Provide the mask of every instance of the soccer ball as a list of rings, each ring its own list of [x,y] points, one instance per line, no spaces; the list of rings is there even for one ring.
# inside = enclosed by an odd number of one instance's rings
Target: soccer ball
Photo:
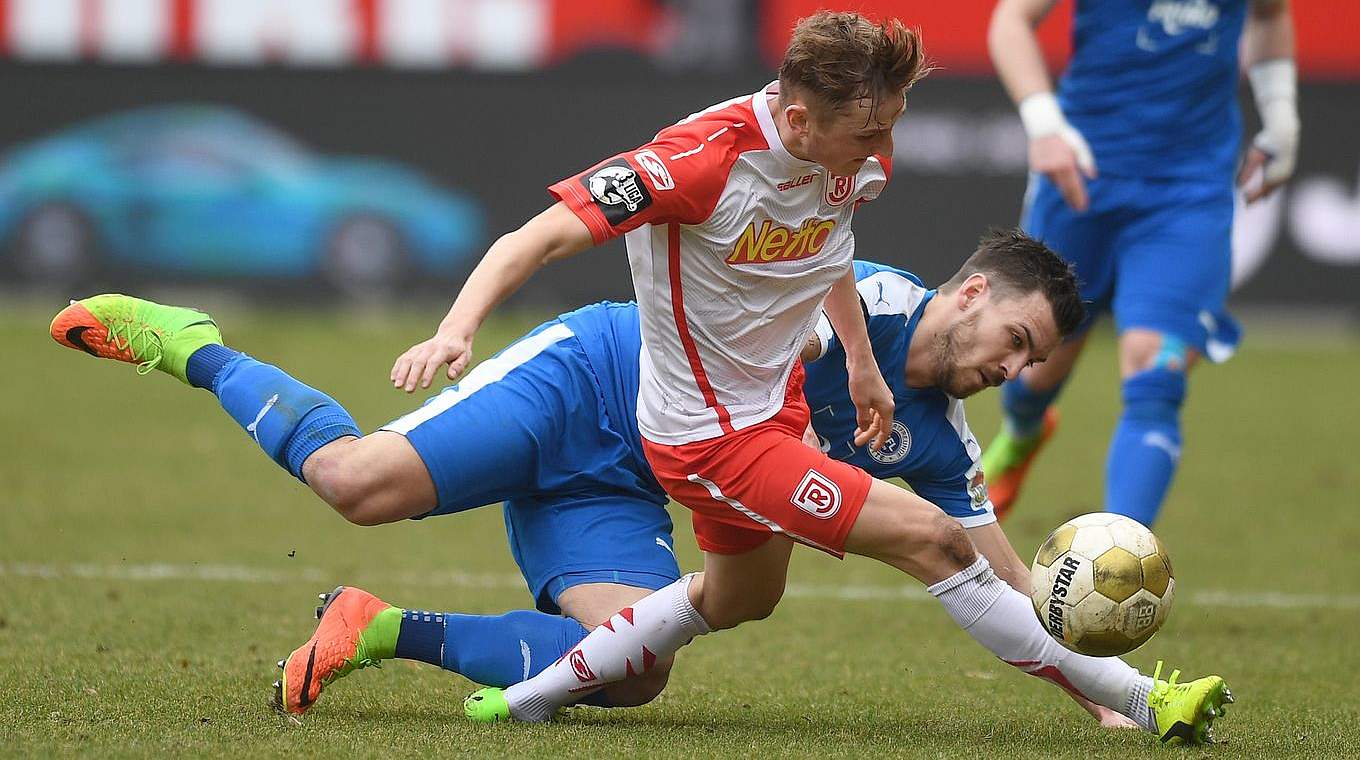
[[[1050,635],[1070,650],[1093,656],[1116,656],[1132,651],[1146,642],[1167,620],[1176,589],[1169,556],[1158,538],[1143,525],[1127,517],[1109,513],[1090,513],[1073,518],[1053,531],[1039,549],[1032,566],[1031,599],[1037,616]]]

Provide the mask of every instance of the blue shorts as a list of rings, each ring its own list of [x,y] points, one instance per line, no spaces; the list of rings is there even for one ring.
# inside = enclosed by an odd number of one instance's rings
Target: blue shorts
[[[1224,308],[1230,285],[1233,201],[1231,180],[1162,180],[1104,176],[1087,183],[1091,206],[1083,214],[1071,210],[1047,176],[1031,176],[1022,223],[1027,233],[1043,241],[1075,266],[1090,313],[1082,331],[1103,311],[1113,311],[1117,331],[1140,327],[1176,336],[1215,362],[1227,359],[1238,344],[1240,329]]]
[[[658,590],[680,577],[672,547],[672,523],[665,509],[666,496],[618,426],[609,419],[600,384],[578,339],[567,325],[554,319],[481,364],[418,409],[381,428],[405,435],[425,464],[435,484],[438,504],[427,516],[453,513],[503,501],[511,549],[539,609],[557,614],[556,597],[566,588],[584,583],[615,582]]]

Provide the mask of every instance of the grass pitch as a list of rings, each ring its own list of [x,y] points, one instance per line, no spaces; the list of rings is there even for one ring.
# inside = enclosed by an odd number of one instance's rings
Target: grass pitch
[[[262,455],[206,393],[59,347],[44,334],[48,313],[16,306],[0,313],[0,345],[8,362],[0,405],[5,454],[0,461],[0,746],[6,755],[389,756],[802,756],[1122,758],[1168,752],[1140,733],[1102,731],[1053,687],[1011,671],[971,642],[913,582],[867,560],[836,561],[809,550],[796,551],[789,595],[771,619],[702,639],[681,652],[668,693],[649,707],[619,711],[575,710],[550,726],[470,726],[461,719],[460,701],[472,684],[431,667],[399,661],[334,684],[299,726],[267,708],[275,661],[311,635],[315,594],[341,582],[360,585],[401,606],[493,613],[529,604],[505,545],[499,509],[381,528],[350,527]],[[1354,757],[1360,734],[1360,651],[1352,637],[1360,624],[1360,473],[1348,448],[1360,420],[1353,379],[1360,374],[1360,343],[1345,338],[1312,343],[1253,336],[1231,365],[1197,370],[1186,412],[1184,463],[1158,529],[1174,559],[1179,597],[1167,628],[1129,659],[1149,673],[1158,657],[1194,676],[1218,671],[1239,698],[1217,731],[1224,744],[1179,755],[1230,757]],[[217,314],[229,343],[280,365],[340,400],[370,430],[420,403],[391,389],[385,378],[396,353],[429,334],[438,306],[419,316],[363,317],[224,309]],[[1098,336],[1063,401],[1064,428],[1046,453],[1008,530],[1021,554],[1032,553],[1050,527],[1097,504],[1117,396],[1111,337]],[[482,358],[536,321],[511,317],[489,326],[477,343]],[[970,402],[971,426],[985,440],[995,430],[997,399],[990,392]],[[699,566],[686,513],[675,510],[682,568]]]

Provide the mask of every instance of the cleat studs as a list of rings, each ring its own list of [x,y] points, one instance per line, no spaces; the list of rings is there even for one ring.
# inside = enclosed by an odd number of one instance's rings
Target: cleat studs
[[[273,684],[273,688],[277,690],[282,690],[282,684],[281,680],[276,680]]]
[[[328,600],[329,596],[329,592],[323,592],[318,594],[319,599],[324,602]]]
[[[286,661],[282,659],[281,659],[277,662],[277,667],[281,670],[285,669]]]
[[[323,615],[324,611],[324,606],[318,606],[314,611],[316,619],[321,619]]]

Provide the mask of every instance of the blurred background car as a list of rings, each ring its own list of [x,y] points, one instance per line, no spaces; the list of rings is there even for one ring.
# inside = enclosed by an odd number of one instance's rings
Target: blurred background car
[[[0,240],[5,241],[3,263],[20,280],[43,284],[86,282],[108,267],[117,267],[171,278],[254,277],[319,280],[346,294],[383,294],[422,275],[451,276],[482,242],[481,213],[477,202],[439,187],[418,172],[388,160],[318,155],[278,130],[235,109],[211,105],[177,104],[132,110],[89,121],[13,148],[0,165]]]

